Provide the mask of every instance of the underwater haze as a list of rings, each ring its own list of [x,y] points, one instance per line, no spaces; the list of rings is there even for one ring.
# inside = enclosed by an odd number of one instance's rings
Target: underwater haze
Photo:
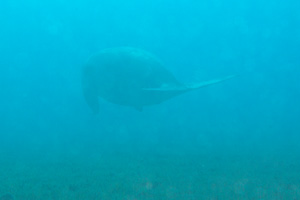
[[[128,0],[97,1],[93,0],[27,0],[0,0],[0,200],[151,200],[155,199],[188,200],[212,200],[253,199],[263,200],[300,199],[300,22],[300,0],[200,0],[154,0],[150,1]],[[181,83],[194,83],[238,75],[230,80],[181,95],[159,104],[145,107],[139,111],[130,107],[111,103],[99,97],[99,113],[95,115],[86,102],[83,94],[82,71],[90,56],[104,49],[125,46],[135,47],[153,53]]]

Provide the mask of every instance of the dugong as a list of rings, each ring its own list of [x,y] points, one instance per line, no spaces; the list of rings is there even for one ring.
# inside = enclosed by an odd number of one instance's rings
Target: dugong
[[[193,84],[184,84],[180,82],[173,76],[171,72],[167,70],[159,59],[150,53],[141,49],[129,47],[117,47],[105,49],[91,56],[83,68],[82,73],[82,84],[84,97],[87,103],[94,113],[98,113],[100,109],[98,99],[100,97],[112,103],[129,106],[141,111],[144,106],[158,104],[183,93],[201,88],[210,85],[215,84],[234,77],[235,76],[229,76],[224,78]]]

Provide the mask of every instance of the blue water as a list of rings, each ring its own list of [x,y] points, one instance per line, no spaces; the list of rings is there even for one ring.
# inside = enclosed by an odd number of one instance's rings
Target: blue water
[[[300,199],[300,124],[300,83],[300,57],[300,2],[295,0],[244,0],[238,1],[206,0],[202,1],[186,0],[173,1],[167,0],[158,1],[118,0],[105,1],[85,0],[63,0],[41,1],[1,0],[0,5],[0,164],[0,200],[9,198],[25,200],[46,199],[229,199]],[[239,76],[219,84],[188,93],[157,105],[146,107],[140,112],[128,107],[113,104],[100,99],[100,114],[94,115],[84,100],[81,82],[81,70],[91,55],[103,49],[117,46],[130,46],[147,50],[161,59],[165,66],[179,80],[184,83],[199,82],[234,74]]]

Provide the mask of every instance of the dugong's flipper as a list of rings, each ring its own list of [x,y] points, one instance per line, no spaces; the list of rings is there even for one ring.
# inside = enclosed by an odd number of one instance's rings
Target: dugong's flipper
[[[153,102],[157,102],[158,103],[174,97],[187,92],[191,91],[196,90],[203,87],[219,83],[232,78],[236,76],[235,75],[229,76],[221,79],[216,79],[194,84],[185,84],[181,86],[164,86],[157,88],[143,88],[143,92],[144,91],[152,95],[148,95],[153,98],[152,99]]]
[[[206,81],[199,83],[189,85],[185,86],[187,87],[187,90],[193,90],[201,88],[207,86],[219,83],[232,78],[236,77],[236,75],[231,75],[224,78],[218,79],[217,79]]]
[[[176,92],[181,93],[189,91],[194,90],[211,85],[219,83],[232,78],[236,77],[236,75],[232,75],[221,79],[216,79],[202,82],[193,84],[187,84],[182,86],[176,87],[170,87],[152,88],[145,88],[142,90],[151,91],[161,91],[168,92],[166,91],[172,92]]]
[[[85,69],[86,70],[83,70],[82,82],[83,92],[84,97],[88,105],[92,110],[95,114],[99,113],[99,103],[98,99],[97,88],[93,76],[91,76],[92,73]]]
[[[97,93],[92,90],[89,88],[85,88],[83,89],[84,93],[84,96],[87,103],[92,110],[95,114],[99,113],[99,105]]]

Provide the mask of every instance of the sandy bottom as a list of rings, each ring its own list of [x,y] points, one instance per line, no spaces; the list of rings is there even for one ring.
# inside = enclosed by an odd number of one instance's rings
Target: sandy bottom
[[[223,155],[176,155],[132,154],[128,153],[124,154],[106,154],[96,157],[84,157],[68,156],[57,158],[45,158],[25,159],[21,160],[0,158],[0,200],[2,195],[10,194],[17,200],[113,200],[172,199],[176,200],[191,199],[209,199],[214,200],[237,199],[259,199],[263,200],[290,199],[300,199],[300,160],[291,157],[281,156],[276,157],[268,155],[263,156]]]

